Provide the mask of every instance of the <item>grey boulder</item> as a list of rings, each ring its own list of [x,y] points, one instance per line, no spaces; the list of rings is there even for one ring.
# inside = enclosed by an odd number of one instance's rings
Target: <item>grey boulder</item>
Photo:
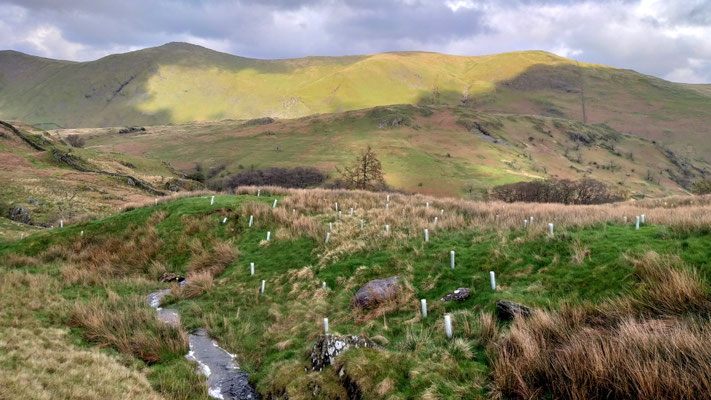
[[[393,277],[372,280],[356,292],[350,303],[351,308],[361,307],[366,309],[375,307],[379,303],[395,297],[398,293],[400,289],[398,283],[399,279],[398,275]]]
[[[317,340],[312,349],[311,355],[312,371],[320,371],[327,366],[332,365],[336,357],[347,350],[353,348],[372,348],[382,350],[382,348],[368,338],[358,335],[344,335],[346,336],[326,334],[327,335],[320,335]]]
[[[511,320],[517,315],[524,317],[528,317],[536,311],[531,308],[521,304],[505,300],[501,300],[496,303],[496,315],[498,319],[504,321]]]

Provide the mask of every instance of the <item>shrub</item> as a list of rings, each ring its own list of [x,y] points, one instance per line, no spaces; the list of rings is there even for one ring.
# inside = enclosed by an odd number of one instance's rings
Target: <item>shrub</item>
[[[211,187],[216,190],[228,190],[233,189],[239,186],[274,186],[292,188],[305,188],[321,184],[327,178],[324,174],[315,168],[309,167],[297,167],[292,169],[280,168],[272,168],[261,170],[251,170],[235,174],[218,181],[211,184]]]
[[[78,148],[84,147],[85,143],[85,139],[80,136],[75,134],[70,134],[72,135],[68,135],[65,139],[67,143],[73,147]]]
[[[697,195],[711,194],[711,180],[705,179],[701,179],[694,183],[694,184],[692,188],[692,192]]]
[[[203,183],[205,183],[206,179],[205,171],[200,163],[196,163],[196,164],[193,170],[188,172],[185,177],[189,179]]]
[[[491,197],[495,199],[507,202],[530,202],[576,204],[584,205],[610,203],[623,200],[622,196],[612,191],[608,186],[601,182],[593,179],[585,179],[577,181],[550,179],[552,180],[513,183],[494,187]]]

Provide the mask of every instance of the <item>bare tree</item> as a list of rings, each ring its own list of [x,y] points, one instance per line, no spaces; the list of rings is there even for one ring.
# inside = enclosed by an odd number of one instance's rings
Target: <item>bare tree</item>
[[[67,143],[73,147],[80,148],[84,146],[85,144],[85,139],[80,136],[75,134],[67,135],[65,139]]]
[[[385,186],[381,164],[372,148],[369,145],[352,163],[350,166],[346,166],[341,169],[337,169],[346,185],[347,188],[352,189],[374,190],[379,189]]]
[[[62,186],[55,186],[51,191],[56,200],[56,205],[62,218],[70,218],[75,215],[76,199],[80,191],[80,189],[76,187]]]

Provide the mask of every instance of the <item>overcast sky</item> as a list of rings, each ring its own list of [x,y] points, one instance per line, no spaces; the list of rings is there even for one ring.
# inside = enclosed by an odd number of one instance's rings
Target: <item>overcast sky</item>
[[[172,41],[185,41],[237,55],[260,58],[281,58],[323,55],[365,54],[398,50],[422,50],[465,55],[479,55],[518,50],[541,49],[578,60],[628,68],[674,81],[696,83],[711,83],[711,0],[602,0],[594,1],[554,0],[545,1],[525,0],[215,0],[208,1],[189,0],[0,0],[0,49],[10,49],[47,57],[81,61],[96,59],[109,54],[160,45]]]

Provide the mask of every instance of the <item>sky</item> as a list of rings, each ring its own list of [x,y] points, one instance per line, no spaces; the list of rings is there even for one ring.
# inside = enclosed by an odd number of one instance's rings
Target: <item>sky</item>
[[[188,42],[235,55],[258,58],[285,58],[321,55],[369,54],[387,51],[415,50],[464,55],[479,55],[521,50],[543,50],[582,61],[627,68],[677,82],[711,83],[711,0],[603,0],[591,1],[557,0],[225,0],[0,0],[0,49],[10,49],[45,57],[78,61],[93,60],[110,54],[135,50],[176,41]]]

